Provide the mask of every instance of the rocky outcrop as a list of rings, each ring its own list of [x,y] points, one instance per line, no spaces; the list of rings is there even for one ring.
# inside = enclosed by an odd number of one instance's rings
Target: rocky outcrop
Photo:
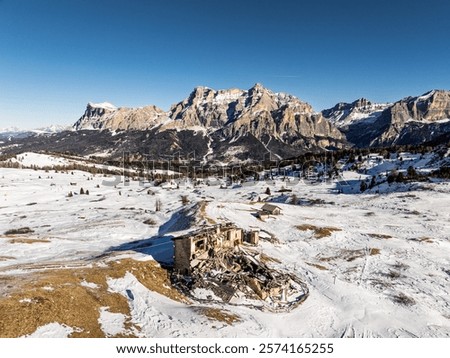
[[[75,130],[90,129],[126,130],[147,130],[163,122],[168,119],[166,113],[162,110],[152,105],[139,108],[117,108],[111,104],[105,102],[100,104],[88,103],[85,113],[73,126]]]

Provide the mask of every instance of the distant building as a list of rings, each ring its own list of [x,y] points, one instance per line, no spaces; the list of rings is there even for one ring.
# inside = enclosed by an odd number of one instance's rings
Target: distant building
[[[281,208],[275,205],[267,203],[266,203],[262,206],[261,210],[262,212],[267,214],[270,215],[277,215],[281,214]]]

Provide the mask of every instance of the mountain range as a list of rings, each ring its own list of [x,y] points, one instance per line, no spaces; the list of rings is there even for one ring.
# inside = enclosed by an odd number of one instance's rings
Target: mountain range
[[[393,103],[377,104],[363,98],[350,103],[338,103],[332,108],[315,113],[311,105],[290,94],[273,92],[259,84],[247,90],[234,89],[216,90],[206,87],[196,87],[187,98],[173,105],[167,112],[153,105],[137,108],[116,107],[109,103],[88,104],[84,113],[73,126],[73,132],[65,131],[45,136],[14,139],[14,146],[10,141],[3,144],[2,152],[21,149],[71,151],[81,154],[98,154],[115,157],[125,151],[146,153],[157,158],[178,155],[195,157],[204,161],[260,160],[268,158],[283,158],[297,155],[306,151],[352,147],[376,147],[409,144],[420,144],[436,140],[448,141],[450,134],[450,91],[434,90],[417,97],[408,97]]]

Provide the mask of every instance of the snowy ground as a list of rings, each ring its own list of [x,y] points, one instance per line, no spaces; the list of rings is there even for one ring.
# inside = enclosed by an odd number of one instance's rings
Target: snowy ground
[[[351,337],[450,337],[450,212],[449,208],[450,182],[423,183],[403,186],[401,190],[386,194],[337,194],[334,183],[312,185],[301,182],[289,187],[293,192],[277,192],[287,184],[280,180],[244,184],[227,189],[203,185],[196,187],[181,181],[178,186],[155,187],[132,181],[124,185],[113,178],[76,171],[70,173],[25,169],[1,169],[0,175],[0,279],[7,277],[19,280],[36,272],[63,267],[88,267],[94,258],[123,251],[123,255],[138,260],[153,257],[162,263],[170,263],[172,255],[171,237],[189,229],[185,219],[194,203],[207,200],[206,208],[196,223],[231,221],[243,228],[258,227],[267,235],[273,235],[279,242],[261,241],[257,249],[280,261],[276,266],[295,273],[309,285],[310,295],[302,305],[290,312],[276,314],[233,305],[213,306],[238,316],[239,320],[231,324],[210,319],[198,310],[206,304],[178,302],[148,289],[130,272],[121,278],[111,278],[107,281],[109,290],[125,297],[128,302],[131,322],[140,328],[136,335],[158,337]],[[105,336],[113,336],[125,330],[126,316],[102,306],[98,313],[100,326]],[[78,329],[56,321],[36,329],[30,336],[67,336]],[[282,214],[262,221],[253,214],[264,204],[257,199],[273,201],[282,208]],[[65,159],[30,156],[27,161],[38,160],[46,165],[58,164]],[[20,235],[6,234],[7,230],[29,227],[33,232]],[[357,188],[359,174],[344,172],[344,177]],[[13,288],[0,285],[0,301],[9,296]],[[81,284],[88,290],[98,290],[97,284],[85,281]],[[190,202],[187,208],[181,204],[181,195],[187,195]],[[155,212],[156,201],[161,200],[163,210]],[[298,199],[299,205],[289,204],[294,193]],[[81,189],[89,191],[89,195],[79,195]],[[264,194],[268,186],[271,192],[269,197]]]

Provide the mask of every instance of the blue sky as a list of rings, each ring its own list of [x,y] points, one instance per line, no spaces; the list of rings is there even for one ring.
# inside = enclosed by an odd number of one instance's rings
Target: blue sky
[[[72,124],[84,111],[86,103],[108,101],[118,106],[139,106],[154,104],[164,109],[187,96],[195,86],[203,85],[217,89],[235,87],[246,89],[258,82],[275,91],[288,92],[312,104],[316,110],[327,108],[340,101],[352,101],[362,96],[378,102],[393,101],[408,95],[417,95],[434,88],[450,89],[450,3],[446,0],[409,1],[397,0],[360,1],[314,0],[307,1],[269,0],[252,1],[160,0],[149,1],[101,0],[0,0],[0,128],[12,126],[30,128],[53,124]]]

